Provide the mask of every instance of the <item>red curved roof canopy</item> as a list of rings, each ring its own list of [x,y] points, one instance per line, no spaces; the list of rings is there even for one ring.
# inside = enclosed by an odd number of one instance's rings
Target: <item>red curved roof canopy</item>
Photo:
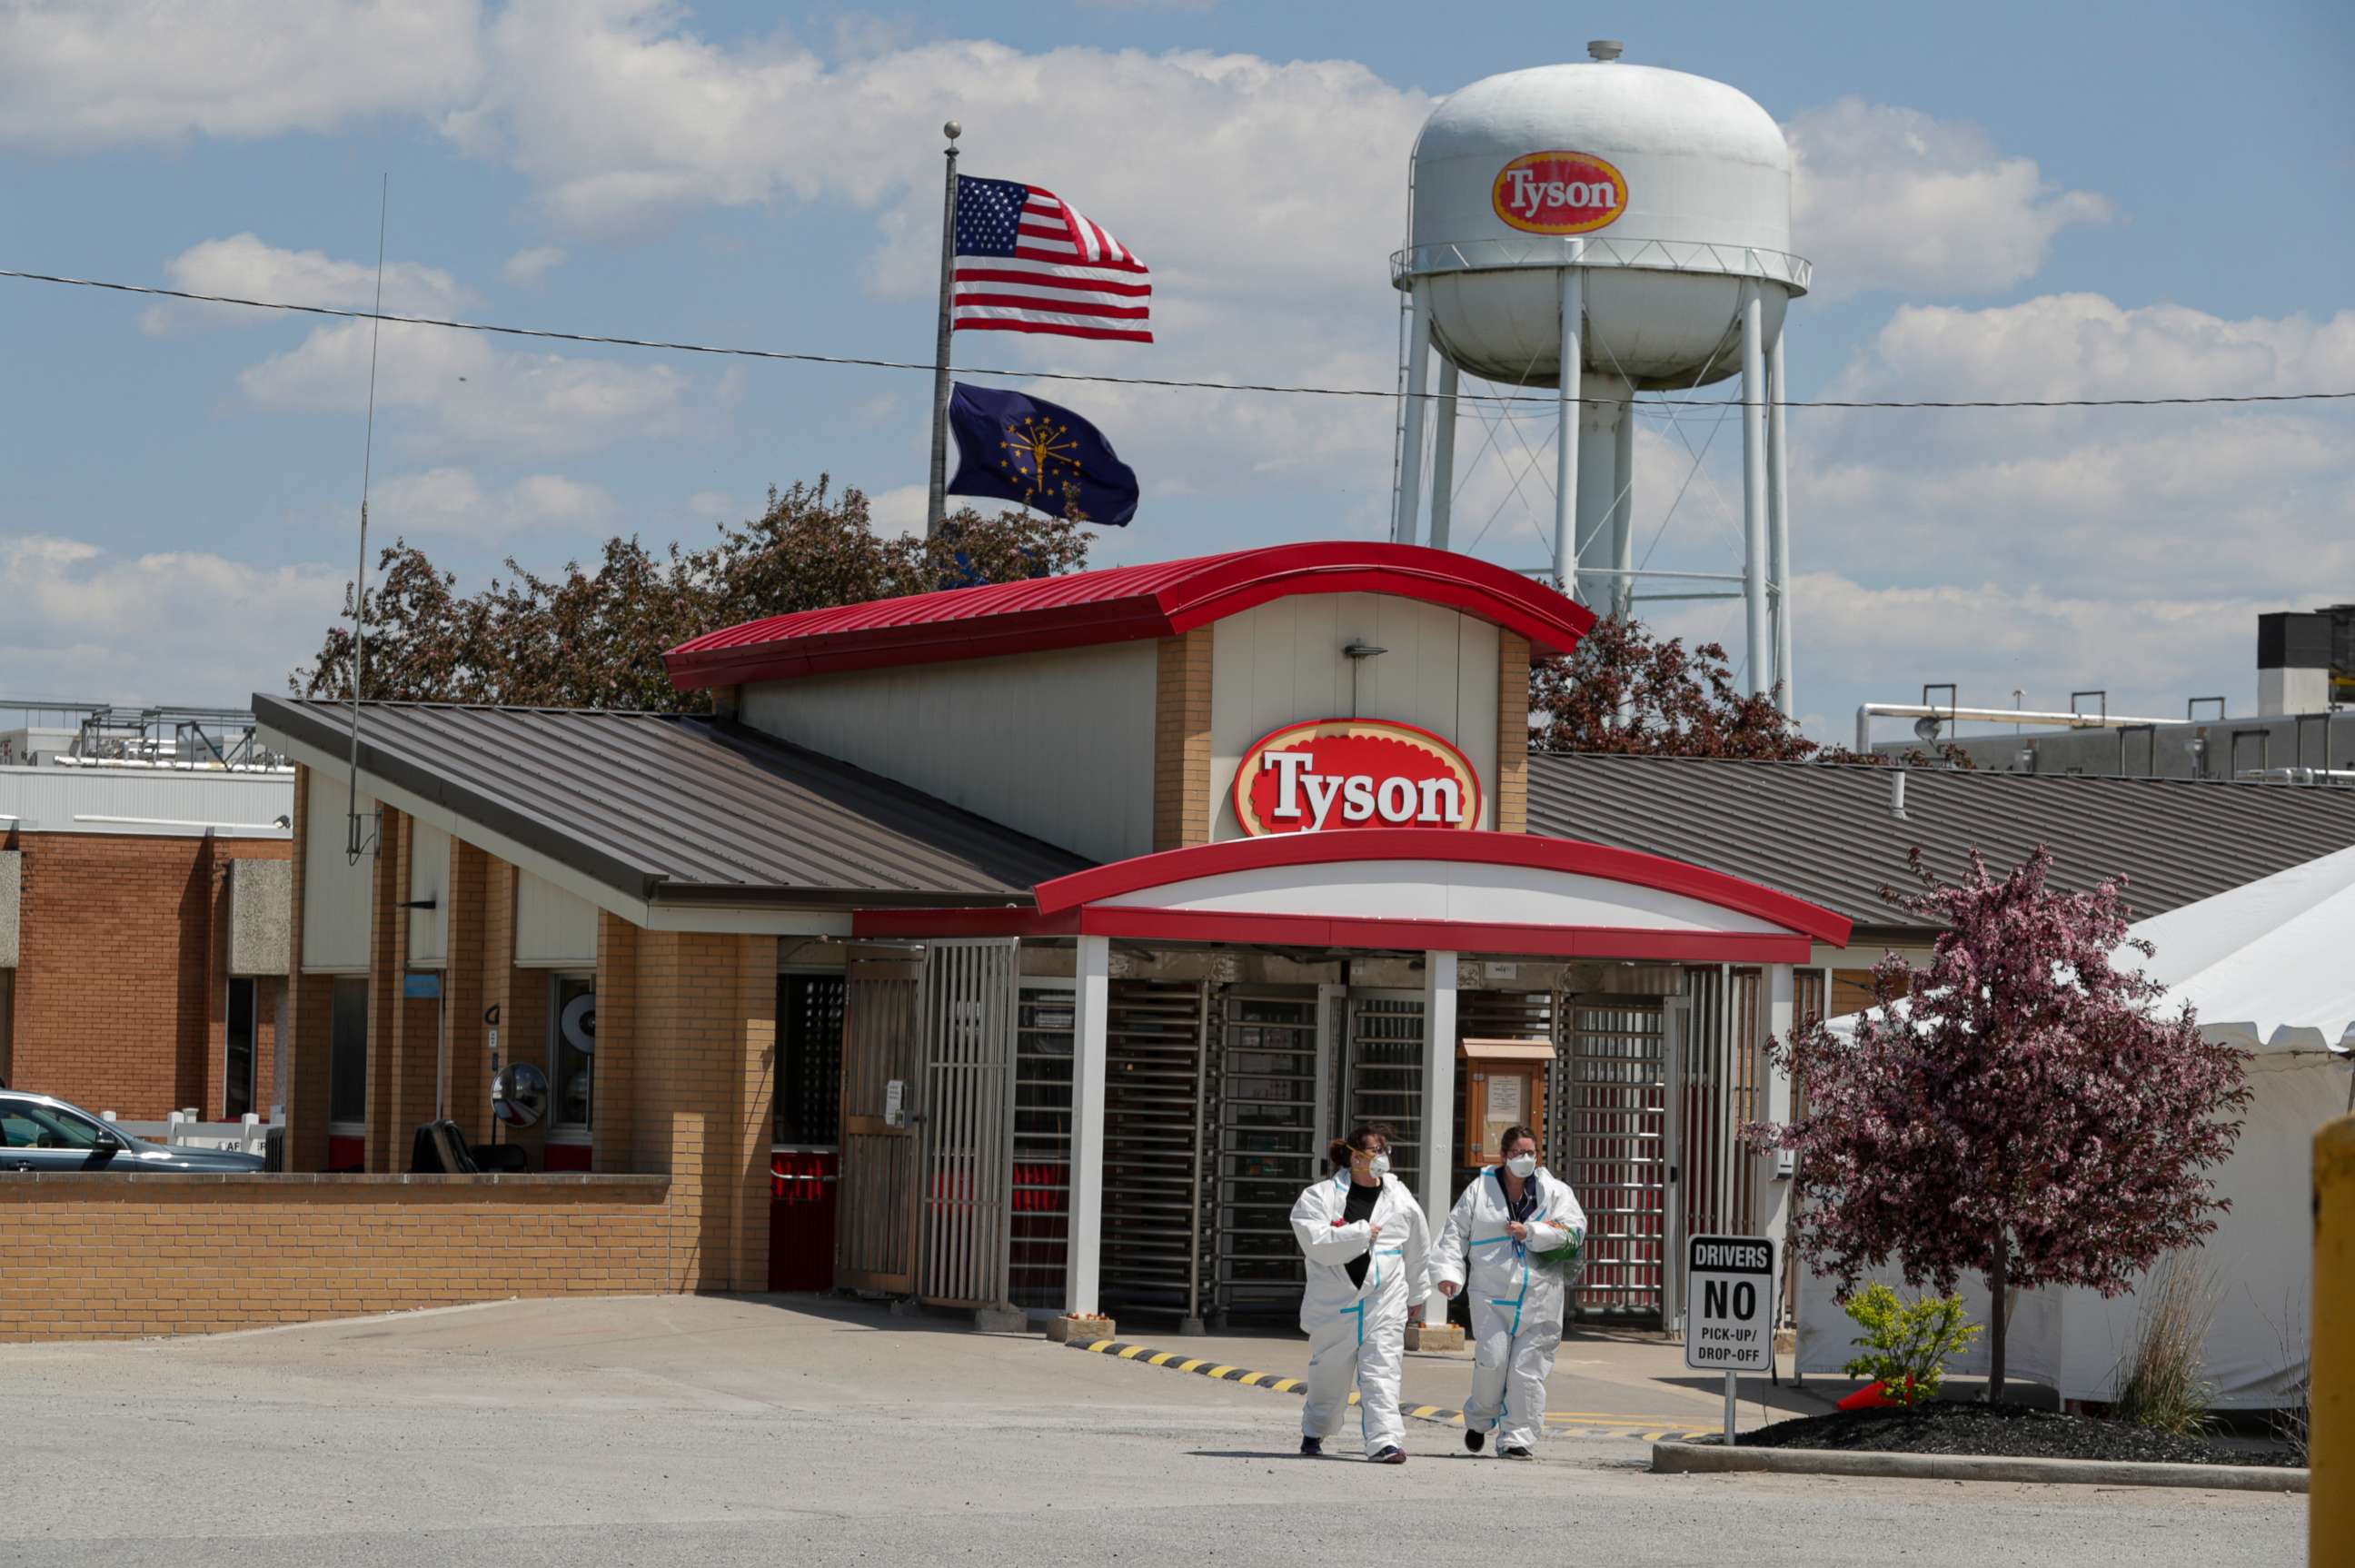
[[[1035,907],[1044,916],[1112,901],[1139,891],[1229,872],[1271,867],[1377,860],[1426,860],[1513,865],[1652,888],[1753,916],[1836,947],[1849,944],[1853,926],[1846,917],[1793,895],[1718,871],[1636,850],[1527,834],[1421,828],[1384,828],[1275,835],[1223,841],[1149,854],[1051,879],[1034,888]]]
[[[1537,655],[1569,653],[1595,622],[1593,614],[1542,583],[1468,556],[1416,546],[1366,542],[1320,542],[1274,546],[1179,560],[915,595],[773,617],[700,635],[665,654],[675,688],[687,689],[855,669],[992,656],[1173,635],[1274,600],[1298,594],[1378,592],[1447,606],[1527,636]]]

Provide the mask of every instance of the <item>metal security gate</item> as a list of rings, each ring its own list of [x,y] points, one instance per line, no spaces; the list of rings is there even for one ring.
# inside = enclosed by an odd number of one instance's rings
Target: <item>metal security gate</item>
[[[1014,1306],[1027,1308],[1060,1309],[1066,1303],[1071,1179],[1073,1042],[1075,1020],[1074,983],[1067,979],[1026,979],[1021,982],[1017,1015],[1008,1291]]]
[[[1614,1309],[1659,1314],[1665,1325],[1668,1245],[1666,1187],[1669,1173],[1665,1011],[1657,1000],[1572,1000],[1565,1009],[1564,1060],[1558,1063],[1561,1115],[1554,1135],[1559,1169],[1572,1185],[1589,1220],[1588,1261],[1575,1302],[1581,1310]]]
[[[912,962],[854,961],[847,965],[841,1089],[842,1100],[837,1282],[842,1288],[906,1294],[914,1286],[918,1144],[903,1108],[922,1061],[917,1008],[922,965]]]
[[[1119,981],[1110,987],[1107,1028],[1100,1295],[1105,1307],[1172,1314],[1191,1321],[1199,1318],[1202,1276],[1208,984]]]
[[[921,1008],[927,1054],[922,1115],[924,1169],[918,1295],[930,1304],[980,1308],[1007,1306],[1013,1079],[1017,956],[1015,942],[936,942],[926,949]]]
[[[1420,1191],[1421,1121],[1423,1100],[1424,998],[1419,991],[1352,988],[1348,994],[1348,1029],[1343,1104],[1348,1107],[1343,1131],[1368,1123],[1387,1123],[1392,1130],[1390,1152],[1391,1172],[1412,1191]]]
[[[1289,1211],[1301,1192],[1322,1170],[1322,1150],[1329,1136],[1322,1086],[1327,1078],[1324,1006],[1315,991],[1230,988],[1220,997],[1216,1107],[1218,1164],[1214,1233],[1214,1305],[1220,1318],[1296,1312],[1304,1279],[1301,1257],[1289,1223]]]

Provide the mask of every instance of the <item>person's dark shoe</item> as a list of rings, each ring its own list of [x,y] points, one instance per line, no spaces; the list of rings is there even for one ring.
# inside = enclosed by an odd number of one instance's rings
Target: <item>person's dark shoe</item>
[[[1518,1446],[1500,1445],[1497,1454],[1500,1459],[1524,1461],[1533,1460],[1533,1455],[1530,1450]]]
[[[1485,1448],[1487,1435],[1482,1431],[1467,1429],[1464,1435],[1465,1445],[1467,1451],[1476,1454],[1479,1453]]]
[[[1391,1465],[1403,1465],[1407,1457],[1401,1449],[1394,1445],[1382,1448],[1373,1457],[1372,1462]]]
[[[1302,1456],[1322,1456],[1323,1451],[1320,1438],[1303,1436],[1299,1451]]]

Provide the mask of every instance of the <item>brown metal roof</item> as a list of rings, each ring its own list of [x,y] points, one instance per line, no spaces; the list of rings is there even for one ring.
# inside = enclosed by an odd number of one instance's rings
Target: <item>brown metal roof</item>
[[[1092,862],[893,782],[740,726],[706,719],[635,712],[371,703],[363,708],[361,769],[639,901],[811,904],[992,904],[1028,898],[1035,882],[1087,868]],[[255,712],[264,730],[342,758],[349,748],[349,705],[255,695]]]
[[[1894,769],[1692,758],[1540,753],[1529,758],[1529,830],[1649,851],[1752,880],[1823,905],[1878,932],[1923,929],[1916,917],[1881,900],[1881,888],[1913,889],[1906,853],[1920,846],[1933,872],[1950,880],[1962,874],[1975,848],[1996,868],[2015,864],[2042,843],[2053,849],[2055,885],[2076,891],[2123,875],[2136,918],[2158,914],[2355,844],[2355,790],[2218,782],[1907,769],[1903,819],[1893,814]]]

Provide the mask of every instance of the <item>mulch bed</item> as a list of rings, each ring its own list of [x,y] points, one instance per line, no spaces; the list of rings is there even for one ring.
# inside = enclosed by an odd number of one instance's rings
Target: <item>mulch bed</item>
[[[2005,1457],[2085,1459],[2130,1462],[2293,1466],[2297,1460],[2286,1449],[2222,1445],[2204,1437],[2174,1435],[2151,1429],[2015,1405],[1936,1401],[1915,1408],[1864,1410],[1782,1421],[1740,1436],[1740,1445]]]

